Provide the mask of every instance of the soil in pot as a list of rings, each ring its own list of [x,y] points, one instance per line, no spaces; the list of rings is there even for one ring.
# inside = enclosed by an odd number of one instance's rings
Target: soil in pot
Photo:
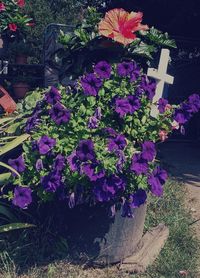
[[[13,89],[14,95],[16,99],[23,99],[28,91],[29,91],[30,87],[29,84],[23,82],[19,82],[14,84],[13,85]]]

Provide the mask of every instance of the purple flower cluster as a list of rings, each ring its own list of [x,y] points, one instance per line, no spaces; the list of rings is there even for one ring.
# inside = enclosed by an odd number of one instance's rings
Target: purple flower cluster
[[[62,125],[60,124],[67,123],[70,119],[70,114],[69,110],[64,107],[61,103],[57,102],[49,111],[49,113],[52,119],[57,125]]]
[[[122,211],[122,215],[123,217],[127,217],[131,218],[133,217],[133,213],[132,209],[136,208],[144,204],[147,198],[147,194],[145,190],[141,189],[139,189],[133,194],[129,195],[129,197],[128,198],[124,200]]]
[[[61,182],[62,176],[58,173],[60,172],[54,171],[51,172],[47,175],[41,178],[41,184],[45,190],[45,191],[50,192],[56,192],[56,190],[62,186],[62,180]]]
[[[138,88],[137,89],[137,95],[146,94],[150,101],[152,101],[155,94],[156,86],[156,82],[150,81],[146,75],[145,75],[143,76],[142,77],[141,82]]]
[[[127,113],[132,114],[139,109],[140,109],[141,105],[140,100],[135,96],[129,96],[126,98],[117,98],[115,102],[115,110],[119,115],[121,118],[125,116]]]
[[[44,102],[42,101],[38,101],[34,110],[32,114],[28,119],[25,126],[25,131],[26,133],[30,133],[33,129],[37,127],[40,122],[40,118],[42,113],[43,113]]]
[[[111,75],[111,70],[112,70],[111,66],[108,62],[104,61],[101,61],[95,65],[94,70],[94,71],[98,76],[99,77],[103,79],[109,79]]]
[[[120,77],[130,77],[130,81],[133,82],[137,80],[140,74],[140,69],[135,62],[123,62],[119,64],[118,64],[117,68],[117,72]]]
[[[40,154],[43,155],[47,154],[56,144],[56,139],[48,137],[49,136],[45,135],[41,137],[37,142],[37,148]]]
[[[63,183],[62,182],[62,172],[64,169],[66,164],[66,160],[65,157],[60,154],[58,154],[55,159],[51,169],[51,172],[47,175],[41,178],[41,184],[46,191],[49,192],[56,192],[57,189],[61,187],[62,187]]]
[[[58,90],[56,90],[58,89],[52,86],[50,89],[50,91],[45,94],[44,100],[49,104],[53,105],[60,101],[61,100],[61,96]]]
[[[152,162],[156,155],[156,150],[155,145],[153,142],[149,141],[145,141],[142,145],[142,152],[138,153],[133,155],[130,169],[138,175],[143,174],[147,174],[149,168],[148,163],[148,162]]]
[[[24,172],[26,168],[24,159],[22,155],[17,158],[15,159],[10,159],[8,160],[8,164],[19,173],[20,173]],[[13,172],[12,175],[15,176],[17,175]]]
[[[164,99],[165,98],[160,98],[158,102],[158,109],[161,115],[162,114],[165,112],[166,108],[166,107],[168,104],[168,100]]]
[[[110,152],[118,150],[124,150],[124,148],[125,148],[127,144],[126,139],[124,135],[118,135],[114,138],[110,138],[109,141],[108,145],[108,149]]]
[[[82,140],[80,141],[78,146],[76,150],[76,155],[78,159],[82,162],[89,161],[87,160],[92,161],[95,159],[94,145],[92,140],[88,139],[89,140]]]
[[[14,198],[13,196],[12,203],[16,206],[17,206],[22,209],[26,209],[27,208],[30,203],[31,205],[32,199],[32,192],[30,188],[18,186],[14,190]]]
[[[200,97],[198,94],[194,94],[190,96],[187,101],[182,103],[180,106],[180,108],[176,109],[174,115],[174,120],[180,124],[185,124],[191,118],[194,113],[197,113],[200,109]]]
[[[87,163],[83,164],[82,168],[82,172],[88,177],[91,182],[96,181],[99,179],[103,178],[105,175],[105,171],[102,169],[97,169],[99,168],[99,164],[96,162],[92,162],[94,163]]]
[[[89,170],[92,174],[92,171],[96,169],[93,168],[95,168],[93,163],[96,163],[96,158],[94,149],[94,145],[92,140],[88,139],[89,140],[81,140],[78,145],[75,151],[74,151],[67,157],[67,161],[69,165],[71,171],[74,172],[76,171],[81,172],[81,165],[83,162],[86,168],[83,167],[82,172],[85,173],[85,172],[89,173]],[[88,162],[92,162],[92,164],[87,164]],[[90,176],[91,174],[88,174]]]
[[[155,195],[159,197],[162,196],[163,192],[163,186],[165,183],[168,177],[167,173],[166,171],[161,169],[160,167],[156,167],[152,173],[148,178],[148,182],[150,186],[151,190],[151,192]]]
[[[91,73],[81,78],[81,85],[85,94],[86,95],[97,96],[99,91],[103,84],[101,79],[97,77],[94,73]]]
[[[116,198],[118,193],[122,192],[125,190],[126,184],[123,178],[120,177],[115,175],[110,175],[112,176],[106,177],[106,176],[102,178],[97,180],[94,185],[94,190],[93,190],[95,198],[96,201],[101,202],[107,202]]]

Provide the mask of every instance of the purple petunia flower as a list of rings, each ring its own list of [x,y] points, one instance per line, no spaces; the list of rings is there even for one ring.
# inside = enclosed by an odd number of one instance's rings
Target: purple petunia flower
[[[40,120],[38,117],[38,114],[35,113],[35,114],[28,118],[28,119],[25,126],[25,132],[28,133],[29,133],[39,124]]]
[[[136,64],[135,67],[133,71],[131,72],[130,77],[130,81],[133,82],[134,82],[139,78],[140,74],[140,69]]]
[[[103,170],[98,170],[98,165],[99,167],[98,163],[87,163],[82,166],[82,171],[90,180],[91,181],[97,181],[99,179],[104,177],[105,175],[105,171]]]
[[[67,157],[67,161],[69,165],[71,171],[76,172],[74,171],[79,171],[80,169],[80,162],[76,154],[76,151],[73,151],[75,152],[71,152],[73,153]]]
[[[56,156],[56,157],[52,167],[53,169],[53,171],[58,172],[62,172],[65,167],[66,163],[65,164],[66,160],[65,157],[63,155],[59,154]]]
[[[123,62],[117,65],[117,71],[118,75],[122,77],[126,77],[130,76],[130,75],[134,69],[134,63],[132,62]]]
[[[188,101],[189,102],[187,102],[190,107],[190,111],[187,112],[196,113],[200,110],[200,96],[198,94],[194,94],[190,96],[189,95]]]
[[[41,184],[45,190],[45,191],[50,192],[56,192],[57,189],[62,186],[61,178],[62,178],[60,174],[57,172],[53,172],[55,171],[51,172],[47,175],[41,178]]]
[[[56,103],[49,111],[49,113],[52,119],[57,125],[62,125],[60,124],[67,123],[70,119],[70,111],[63,106],[62,104],[58,103]]]
[[[52,86],[53,87],[51,87],[49,92],[45,94],[44,100],[49,104],[53,104],[51,105],[55,104],[61,100],[61,96],[59,92],[56,88]]]
[[[102,178],[97,180],[95,183],[93,192],[94,192],[95,199],[99,202],[105,202],[110,201],[110,200],[115,198],[119,192],[123,192],[125,189],[125,185],[126,187],[125,181],[121,178],[115,175],[111,175],[111,176]]]
[[[164,99],[165,98],[160,98],[158,102],[158,109],[161,114],[163,114],[165,112],[167,104],[168,104],[168,100]]]
[[[151,193],[159,197],[162,196],[163,192],[163,187],[162,187],[166,181],[168,177],[167,173],[166,171],[161,169],[160,167],[156,167],[152,173],[148,178],[148,182],[151,188]]]
[[[142,145],[142,150],[141,157],[145,160],[150,162],[154,159],[156,155],[156,151],[155,144],[153,142],[149,141],[145,141]]]
[[[122,211],[121,216],[124,217],[133,218],[133,212],[131,206],[132,200],[132,196],[130,196],[130,198],[128,200],[124,198],[123,199]]]
[[[35,164],[36,169],[38,172],[44,169],[43,163],[42,159],[38,159],[36,162],[36,166]]]
[[[95,157],[94,146],[93,142],[91,141],[93,140],[81,140],[79,143],[79,144],[76,150],[76,154],[79,160],[84,162],[85,161],[89,161],[87,160],[93,161]]]
[[[175,110],[174,115],[174,119],[177,123],[181,124],[185,124],[188,120],[189,121],[192,115],[187,109],[188,109],[186,105],[188,104],[184,104],[183,106],[182,104],[182,107]]]
[[[155,82],[151,82],[145,74],[143,77],[142,75],[142,79],[139,87],[143,92],[144,93],[146,94],[149,99],[149,100],[153,100],[153,98],[155,94],[156,87],[156,83]]]
[[[126,146],[127,144],[126,139],[124,135],[117,135],[117,137],[113,139],[109,139],[108,148],[109,151],[111,152],[117,150],[123,150]]]
[[[146,159],[142,158],[141,154],[137,153],[139,154],[134,154],[132,158],[132,161],[130,169],[136,173],[138,175],[142,174],[146,174],[148,170],[148,164]]]
[[[131,203],[132,208],[136,208],[140,206],[145,203],[146,199],[147,199],[147,195],[146,191],[142,189],[138,189],[133,195],[132,193],[132,205]]]
[[[101,129],[104,130],[102,131],[106,133],[111,137],[115,137],[119,134],[112,128],[108,127],[108,128]]]
[[[37,146],[40,154],[43,155],[47,154],[56,144],[56,139],[48,137],[49,136],[45,135],[41,137],[37,142]]]
[[[140,109],[141,105],[141,103],[139,99],[135,96],[128,96],[127,98],[129,103],[131,107],[130,113],[132,114],[139,109]]]
[[[126,114],[131,112],[132,110],[131,104],[130,103],[127,98],[120,98],[122,99],[117,99],[115,102],[115,110],[119,115],[121,118],[125,116]]]
[[[12,200],[12,202],[14,205],[19,207],[23,209],[26,209],[29,204],[31,204],[32,200],[31,192],[32,192],[30,188],[18,186],[14,190],[14,196]]]
[[[23,157],[22,155],[17,158],[15,159],[10,159],[8,160],[8,164],[13,168],[19,173],[21,173],[25,171],[26,165],[25,167],[25,162]],[[15,176],[17,175],[13,172],[12,175]]]
[[[102,83],[101,79],[96,76],[97,75],[90,73],[92,74],[87,74],[87,75],[81,78],[81,85],[86,95],[97,96],[98,93],[103,83]]]
[[[108,62],[104,61],[101,61],[95,65],[94,70],[94,71],[100,78],[105,79],[109,79],[111,75],[111,70],[112,70],[111,66]]]
[[[133,217],[133,213],[132,209],[140,206],[146,202],[147,196],[146,192],[142,189],[138,189],[135,193],[130,195],[128,199],[124,200],[122,210],[122,217],[127,217],[131,218]]]
[[[95,116],[93,116],[89,118],[88,127],[88,128],[92,129],[96,129],[98,127],[99,121]]]

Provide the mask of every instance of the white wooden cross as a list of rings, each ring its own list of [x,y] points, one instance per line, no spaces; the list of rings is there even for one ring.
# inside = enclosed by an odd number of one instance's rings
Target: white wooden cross
[[[149,68],[147,74],[147,76],[155,78],[157,81],[157,83],[155,95],[153,99],[153,103],[151,111],[151,115],[152,117],[156,117],[159,113],[157,105],[158,100],[163,96],[163,92],[165,83],[169,84],[173,84],[175,78],[167,74],[168,62],[169,64],[170,58],[170,51],[167,49],[162,49],[159,63],[158,70],[153,68]]]

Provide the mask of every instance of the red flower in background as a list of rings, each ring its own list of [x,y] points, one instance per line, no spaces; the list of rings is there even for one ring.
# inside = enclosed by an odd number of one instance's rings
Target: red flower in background
[[[22,8],[25,6],[25,0],[18,0],[17,3],[18,6]]]
[[[16,32],[17,28],[17,25],[14,23],[10,23],[8,26],[10,31]]]
[[[134,12],[129,13],[122,9],[113,9],[106,13],[105,18],[100,21],[99,26],[99,34],[106,37],[111,38],[116,41],[125,45],[130,44],[136,37],[137,36],[133,33],[140,30],[147,30],[149,29],[147,25],[143,25],[141,24],[143,15],[143,13],[139,12],[138,13]]]
[[[5,4],[1,2],[0,3],[0,12],[3,11],[7,10],[6,9]]]

